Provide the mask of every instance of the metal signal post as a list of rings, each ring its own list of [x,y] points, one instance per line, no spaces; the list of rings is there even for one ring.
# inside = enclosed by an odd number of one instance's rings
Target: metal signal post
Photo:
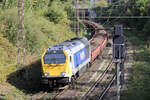
[[[123,30],[122,25],[115,25],[114,29],[113,44],[113,54],[114,62],[116,65],[116,81],[117,85],[116,83],[117,95],[117,99],[115,100],[120,100],[120,92],[121,84],[119,84],[123,82],[121,82],[122,80],[120,79],[121,75],[122,73],[123,75],[123,67],[124,69],[123,65],[125,56],[125,47],[124,38],[122,34],[123,34]]]
[[[22,62],[21,62],[23,59],[24,69],[25,67],[26,68],[26,76],[25,77],[28,81],[28,73],[27,69],[25,66],[26,64],[26,57],[25,44],[25,40],[24,25],[24,11],[23,4],[23,0],[18,0],[18,4],[17,9],[18,7],[18,13],[17,11],[18,15],[17,13],[18,17],[18,25],[17,40],[17,49],[18,47],[17,54],[17,67],[19,67]]]
[[[78,20],[79,16],[78,9],[78,0],[74,0],[74,6],[75,4],[74,10],[74,14],[75,12],[74,17],[74,32],[75,32],[77,37],[78,37],[79,29],[79,24]]]

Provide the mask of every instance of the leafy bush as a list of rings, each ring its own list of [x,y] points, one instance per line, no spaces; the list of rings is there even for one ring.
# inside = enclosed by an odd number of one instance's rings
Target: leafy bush
[[[49,0],[25,0],[23,1],[24,5],[24,9],[27,10],[40,9],[38,8],[42,9],[44,7],[49,5]],[[17,7],[17,1],[19,0],[3,0],[3,5],[1,6],[5,9],[7,9]]]
[[[10,73],[8,72],[12,72],[12,70],[10,69],[14,68],[15,64],[16,54],[16,49],[11,43],[10,44],[8,40],[4,38],[2,34],[0,32],[0,59],[1,57],[0,62],[0,83],[3,82],[7,81],[6,80],[6,76]]]
[[[8,10],[3,12],[3,13],[0,17],[0,32],[5,36],[3,37],[7,37],[9,41],[13,43],[14,44],[16,44],[17,40],[16,36],[17,34],[17,13],[16,9],[12,9],[14,10]]]
[[[95,2],[94,6],[107,7],[108,3],[107,5],[107,1],[103,0]]]
[[[150,70],[149,63],[145,62],[141,62],[139,61],[134,64],[134,69],[132,75],[130,75],[130,78],[129,83],[130,81],[129,85],[130,84],[128,88],[129,90],[129,95],[128,100],[149,100],[150,98],[150,94],[149,96],[150,90],[150,77],[149,79],[150,75],[149,77],[150,73]]]
[[[57,23],[62,20],[62,19],[67,18],[67,14],[64,10],[64,8],[61,3],[60,1],[53,1],[53,3],[51,5],[48,9],[48,11],[46,15],[50,20],[51,21],[55,22],[56,23]]]
[[[62,23],[57,25],[51,22],[50,22],[43,17],[41,16],[34,15],[34,13],[25,13],[25,33],[26,37],[25,46],[28,52],[35,53],[40,53],[43,49],[43,48],[48,46],[53,45],[66,39],[73,37],[74,35],[71,31],[70,26],[69,28],[67,24],[65,27]],[[9,38],[7,39],[15,45],[16,45],[17,41],[17,11],[14,7],[14,9],[11,9],[5,10],[3,14],[0,18],[0,32],[3,33],[4,37]],[[61,37],[61,39],[57,38],[60,37]]]
[[[135,49],[136,47],[136,53],[134,55],[134,61],[132,71],[129,77],[128,89],[127,94],[127,98],[125,99],[130,100],[149,100],[150,98],[149,94],[150,92],[150,77],[149,79],[150,75],[150,48],[147,48],[146,44],[147,42],[147,40],[143,39],[140,38],[143,37],[143,34],[138,33],[140,32],[135,32],[133,31],[131,32],[124,32],[127,34],[125,34],[132,42],[134,46]]]

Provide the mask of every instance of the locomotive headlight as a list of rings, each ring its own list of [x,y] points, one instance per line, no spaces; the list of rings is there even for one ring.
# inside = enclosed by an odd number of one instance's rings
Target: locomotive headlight
[[[50,74],[48,73],[44,73],[44,76],[50,76]]]
[[[60,75],[61,76],[65,76],[66,73],[65,72],[61,72]]]

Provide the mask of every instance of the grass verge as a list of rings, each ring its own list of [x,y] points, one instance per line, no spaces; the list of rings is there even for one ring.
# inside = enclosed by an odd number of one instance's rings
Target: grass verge
[[[126,97],[125,100],[149,100],[150,98],[150,77],[149,79],[150,75],[150,48],[148,47],[148,43],[146,39],[144,39],[144,35],[143,37],[142,33],[140,34],[135,31],[126,31],[125,34],[131,42],[133,44],[134,50],[134,61],[133,65],[132,70],[129,77],[129,81],[127,85],[128,90],[124,93],[127,93],[123,96]]]

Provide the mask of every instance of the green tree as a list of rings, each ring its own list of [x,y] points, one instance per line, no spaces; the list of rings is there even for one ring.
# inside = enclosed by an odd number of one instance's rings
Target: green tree
[[[67,13],[64,9],[64,7],[60,1],[58,0],[54,1],[53,1],[50,7],[48,7],[48,10],[46,14],[46,15],[50,20],[51,21],[55,22],[56,23],[57,23],[63,19],[67,18]]]

